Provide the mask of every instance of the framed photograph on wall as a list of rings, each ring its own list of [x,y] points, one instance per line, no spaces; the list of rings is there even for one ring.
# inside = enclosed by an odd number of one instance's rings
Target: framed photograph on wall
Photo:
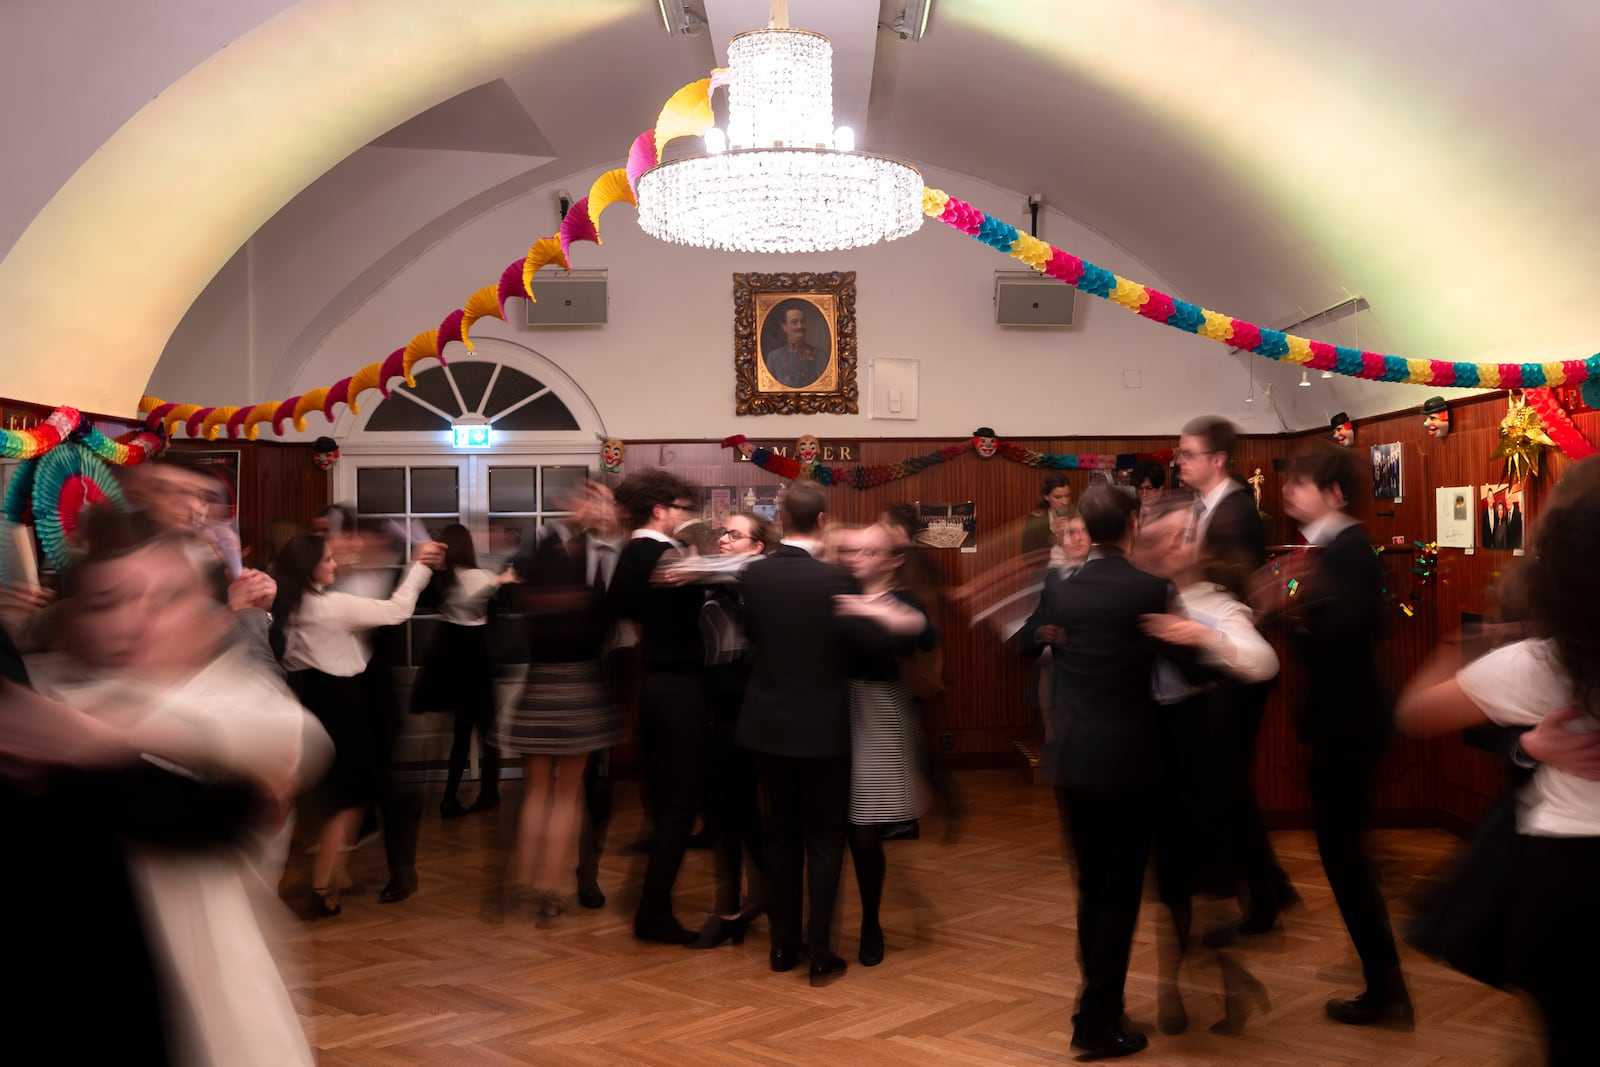
[[[1479,532],[1479,544],[1484,550],[1521,552],[1527,519],[1526,508],[1525,482],[1484,484],[1479,487],[1480,503],[1478,510]]]
[[[1399,499],[1403,488],[1402,445],[1398,442],[1370,446],[1373,493],[1375,499]]]
[[[1439,548],[1471,549],[1475,547],[1475,536],[1478,523],[1478,514],[1476,504],[1476,489],[1472,486],[1444,487],[1436,489],[1436,541]]]
[[[851,414],[858,413],[857,362],[854,272],[822,273],[734,274],[735,393],[737,415],[830,413]]]

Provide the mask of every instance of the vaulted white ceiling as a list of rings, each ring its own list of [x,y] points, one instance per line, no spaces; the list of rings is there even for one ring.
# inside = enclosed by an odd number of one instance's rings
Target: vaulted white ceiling
[[[834,39],[837,120],[857,126],[861,146],[967,174],[1018,193],[1018,203],[978,205],[1019,223],[1027,193],[1117,242],[1193,301],[1268,325],[1281,325],[1358,293],[1368,310],[1306,333],[1417,357],[1514,361],[1585,357],[1600,347],[1589,298],[1600,282],[1600,220],[1590,201],[1600,179],[1597,52],[1600,6],[1586,0],[1514,5],[1498,0],[1121,0],[936,0],[927,38],[905,42],[888,28],[903,0],[792,0],[790,20]],[[0,211],[0,311],[13,336],[72,356],[72,365],[8,356],[8,395],[128,412],[183,317],[243,248],[271,263],[274,324],[259,355],[268,365],[311,343],[365,292],[455,226],[536,187],[619,160],[671,91],[725,60],[725,38],[765,23],[766,0],[687,0],[709,25],[699,37],[666,36],[654,0],[483,0],[460,6],[422,0],[161,0],[129,6],[85,0],[16,0],[1,6],[0,135],[8,146]],[[1338,381],[1327,402],[1356,411],[1401,407],[1393,387]],[[1257,359],[1264,378],[1294,379]]]

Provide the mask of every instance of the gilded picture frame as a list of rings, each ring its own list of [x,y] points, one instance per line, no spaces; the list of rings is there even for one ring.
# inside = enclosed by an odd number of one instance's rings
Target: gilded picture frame
[[[736,415],[791,414],[856,414],[858,410],[855,271],[824,273],[733,274]]]

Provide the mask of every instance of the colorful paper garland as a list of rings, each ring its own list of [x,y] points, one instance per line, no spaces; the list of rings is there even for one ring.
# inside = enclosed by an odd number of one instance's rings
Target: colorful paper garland
[[[936,451],[886,464],[865,464],[838,466],[803,461],[780,455],[765,447],[751,448],[748,453],[750,461],[762,469],[788,479],[808,478],[824,485],[841,485],[859,489],[869,489],[908,477],[930,467],[948,462],[975,448],[973,440],[961,444],[946,446]],[[1000,440],[996,454],[1027,466],[1067,470],[1100,470],[1131,469],[1144,461],[1171,462],[1173,450],[1122,454],[1059,454],[1034,451]],[[748,440],[743,435],[732,435],[721,442],[722,448],[739,448],[742,452]]]
[[[1022,262],[1034,270],[1156,322],[1279,361],[1367,380],[1465,388],[1516,389],[1581,384],[1600,378],[1600,353],[1586,359],[1532,363],[1478,363],[1406,358],[1320,342],[1263,327],[1192,304],[1116,274],[1029,235],[938,189],[923,189],[923,212]],[[358,413],[357,397],[374,387],[388,397],[388,382],[400,374],[413,387],[412,367],[421,358],[443,359],[443,348],[454,339],[473,347],[467,332],[472,321],[486,314],[505,319],[505,301],[514,296],[533,299],[532,280],[538,270],[554,262],[570,270],[570,245],[580,240],[600,244],[599,217],[606,206],[624,200],[635,206],[638,177],[660,162],[663,147],[675,137],[701,135],[712,125],[711,92],[727,82],[727,71],[718,70],[681,88],[663,105],[655,129],[642,132],[633,142],[624,167],[607,172],[591,186],[590,194],[570,207],[556,235],[535,241],[524,259],[507,267],[496,286],[479,290],[464,308],[449,313],[438,330],[418,335],[407,348],[327,388],[283,400],[239,408],[171,404],[147,395],[139,406],[151,426],[160,421],[170,435],[181,421],[189,435],[214,439],[221,430],[255,440],[260,422],[269,421],[280,436],[285,418],[304,431],[304,415],[319,410],[331,423],[334,407],[342,402]],[[495,310],[487,310],[488,289],[494,290]]]
[[[97,457],[113,465],[126,466],[139,464],[160,453],[165,447],[164,438],[147,431],[137,431],[119,440],[110,439],[94,425],[93,421],[74,408],[64,406],[57,408],[39,424],[26,430],[0,430],[0,457],[18,459],[33,459],[46,454],[67,440],[81,444]]]
[[[1538,416],[1548,436],[1565,455],[1574,460],[1581,460],[1599,451],[1581,432],[1548,387],[1525,391],[1524,398],[1527,404]]]
[[[1600,353],[1585,359],[1536,363],[1478,363],[1406,358],[1320,342],[1267,328],[1195,305],[1118,275],[1028,235],[937,189],[924,189],[923,213],[1078,290],[1107,300],[1142,317],[1275,360],[1368,380],[1464,388],[1511,389],[1578,384],[1600,376]]]

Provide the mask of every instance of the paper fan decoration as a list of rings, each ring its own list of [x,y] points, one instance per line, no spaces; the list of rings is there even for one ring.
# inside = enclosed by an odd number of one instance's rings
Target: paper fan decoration
[[[71,564],[71,544],[75,537],[82,512],[90,505],[107,502],[120,510],[126,510],[126,500],[109,466],[91,452],[74,442],[58,447],[39,459],[32,474],[32,508],[35,530],[43,552],[57,570],[64,570]]]
[[[710,77],[686,85],[670,97],[659,114],[654,133],[654,145],[658,162],[667,143],[681,136],[701,136],[710,128],[714,121],[710,95],[711,91]]]

